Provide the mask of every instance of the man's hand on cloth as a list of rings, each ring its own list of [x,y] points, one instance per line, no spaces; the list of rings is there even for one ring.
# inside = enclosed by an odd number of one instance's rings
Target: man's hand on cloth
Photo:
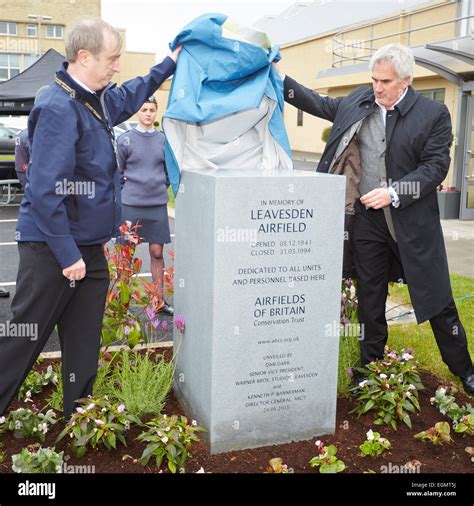
[[[178,56],[180,52],[182,49],[182,45],[180,45],[172,52],[168,55],[175,61],[176,64],[178,57]]]
[[[367,208],[380,209],[386,207],[390,205],[392,201],[390,193],[387,188],[377,188],[364,195],[360,198],[361,203],[365,205]]]
[[[279,64],[278,63],[274,61],[272,64],[275,70],[277,71],[283,81],[285,79],[285,75],[284,73],[279,66]]]

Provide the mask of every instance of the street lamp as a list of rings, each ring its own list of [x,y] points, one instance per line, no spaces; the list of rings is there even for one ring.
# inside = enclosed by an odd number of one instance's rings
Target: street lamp
[[[42,20],[52,20],[52,16],[45,16],[37,14],[28,14],[28,18],[31,19],[37,19],[38,21],[38,31],[37,35],[38,39],[38,49],[37,54],[38,58],[41,56],[40,41],[41,32]]]

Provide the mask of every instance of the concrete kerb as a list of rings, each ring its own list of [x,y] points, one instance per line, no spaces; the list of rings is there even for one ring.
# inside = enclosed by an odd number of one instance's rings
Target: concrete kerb
[[[164,348],[173,347],[173,341],[162,341],[164,342],[157,341],[157,342],[134,346],[134,350],[138,350],[158,348]],[[44,358],[51,359],[61,358],[61,351],[54,352],[45,352],[40,354],[40,357]],[[129,349],[129,347],[124,345],[118,345],[116,346],[112,346],[106,349],[111,352],[120,351],[120,350]],[[103,351],[106,348],[102,348]]]

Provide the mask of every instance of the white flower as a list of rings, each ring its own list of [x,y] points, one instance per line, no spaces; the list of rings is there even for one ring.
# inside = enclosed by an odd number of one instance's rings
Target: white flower
[[[163,435],[161,431],[158,431],[157,433],[159,437],[162,437]]]
[[[101,409],[101,412],[106,412],[107,410],[105,407]]]
[[[369,441],[374,440],[374,434],[371,428],[366,434]]]
[[[197,426],[197,421],[196,420],[192,420],[191,426],[192,425],[193,426]]]
[[[430,403],[433,404],[435,403],[435,397],[431,397],[430,399]]]
[[[413,394],[409,391],[408,391],[406,395],[407,395],[408,398],[412,397]]]
[[[161,439],[163,443],[167,443],[169,439],[166,435],[165,437],[164,437]]]
[[[396,375],[392,373],[390,376],[390,378],[394,378],[395,376]]]
[[[408,388],[410,390],[414,390],[416,389],[415,385],[411,384],[410,384]]]
[[[117,409],[118,412],[121,413],[125,410],[125,406],[124,404],[120,404]]]
[[[402,358],[403,360],[408,361],[414,358],[413,355],[412,355],[408,353],[404,353],[402,356]]]
[[[440,387],[438,390],[439,394],[441,395],[445,395],[446,393],[446,389],[444,387]]]
[[[365,380],[359,383],[360,388],[361,387],[365,387],[368,382],[368,380]]]
[[[3,416],[1,417],[0,418],[0,424],[3,424],[5,421],[7,419]]]
[[[78,413],[83,414],[85,413],[85,410],[83,408],[79,407],[77,407],[76,410]]]
[[[182,427],[178,427],[179,432],[182,432]]]
[[[169,431],[172,429],[170,427],[166,427],[165,432]]]
[[[317,440],[315,443],[315,445],[319,447],[319,445],[320,447],[322,443],[321,440]]]
[[[381,375],[380,373],[380,378],[385,379],[387,378],[387,375],[383,373]]]
[[[71,439],[72,437],[73,439],[74,435],[71,431],[69,434]]]

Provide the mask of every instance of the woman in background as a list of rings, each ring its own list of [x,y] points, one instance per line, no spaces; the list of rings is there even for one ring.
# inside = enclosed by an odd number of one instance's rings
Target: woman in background
[[[167,209],[169,181],[164,158],[165,135],[154,127],[157,111],[157,103],[154,96],[150,96],[144,103],[137,114],[138,126],[118,137],[117,141],[119,162],[122,178],[122,199],[123,221],[130,221],[133,225],[138,221],[141,226],[137,231],[143,241],[149,243],[152,279],[156,287],[156,293],[161,302],[159,308],[163,312],[173,314],[173,308],[163,298],[163,276],[164,268],[163,245],[171,242]]]

